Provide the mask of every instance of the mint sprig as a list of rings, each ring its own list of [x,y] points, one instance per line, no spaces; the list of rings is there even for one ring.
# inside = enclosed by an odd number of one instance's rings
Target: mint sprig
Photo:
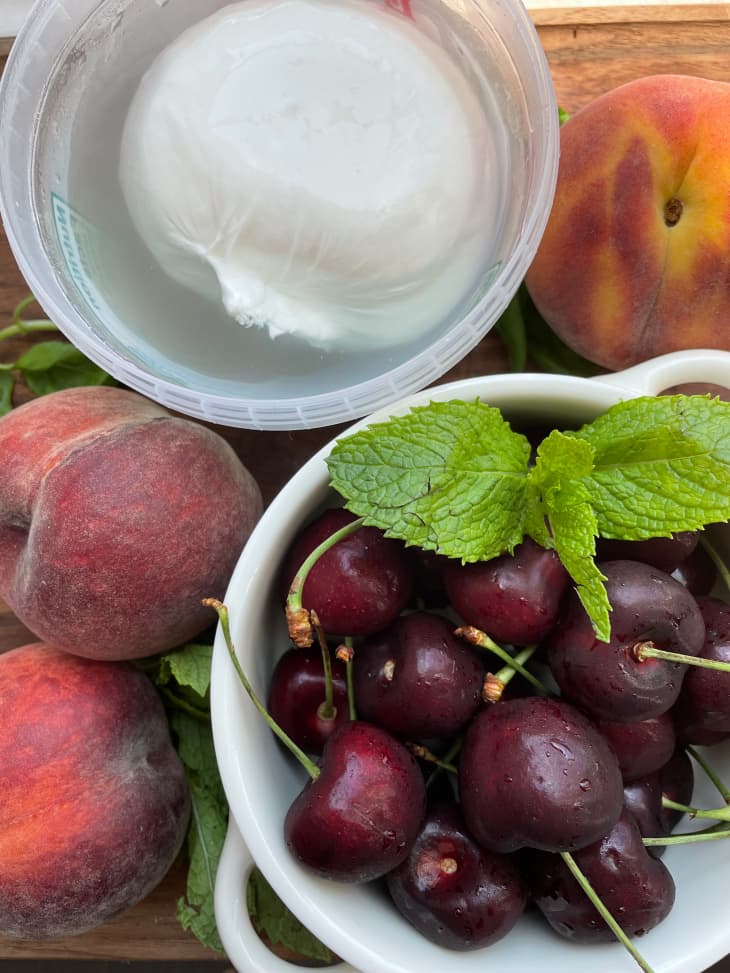
[[[32,346],[15,361],[14,367],[22,376],[29,389],[36,395],[41,396],[56,391],[81,386],[92,386],[113,384],[111,377],[101,368],[85,357],[82,352],[67,341],[49,340]]]
[[[523,538],[530,445],[525,437],[512,431],[498,409],[476,402],[453,401],[417,408],[405,416],[369,428],[338,443],[328,462],[332,484],[347,500],[351,510],[362,510],[368,522],[412,544],[467,561],[487,559],[514,548]]]
[[[555,549],[572,578],[599,639],[610,638],[610,604],[595,556],[597,535],[632,540],[690,530],[730,519],[730,403],[704,396],[639,397],[622,402],[576,432],[552,432],[540,445],[532,467],[528,440],[510,427],[498,410],[478,401],[433,402],[339,440],[327,460],[332,486],[342,494],[350,511],[402,541],[467,562],[487,560],[512,550],[527,534],[543,546]]]
[[[666,535],[677,530],[693,530],[728,518],[730,453],[730,403],[707,397],[675,395],[631,400],[616,405],[605,414],[574,434],[595,449],[594,469],[590,477],[593,504],[601,536],[637,539]]]
[[[177,901],[177,918],[183,928],[191,931],[202,944],[215,951],[223,951],[215,920],[214,901],[215,879],[228,823],[228,807],[217,765],[210,721],[210,701],[209,697],[212,645],[191,643],[156,658],[146,668],[160,692],[166,708],[177,752],[184,767],[191,794],[191,814],[186,843],[189,859],[185,896]]]
[[[527,531],[535,541],[545,547],[554,548],[573,580],[582,603],[592,619],[598,637],[605,641],[610,639],[609,607],[603,583],[606,579],[595,564],[597,520],[591,501],[589,478],[593,470],[595,452],[590,443],[554,430],[538,447],[535,464],[528,474],[530,485]]]
[[[228,824],[229,809],[217,765],[210,721],[210,677],[213,647],[203,642],[187,644],[171,652],[137,662],[161,691],[177,752],[184,767],[190,788],[192,809],[186,841],[189,862],[185,893],[176,903],[177,918],[182,928],[190,931],[200,943],[214,951],[223,952],[223,946],[217,929],[214,904],[215,882]],[[293,961],[300,957],[330,964],[337,958],[305,928],[272,890],[257,867],[252,872],[246,891],[249,913],[256,928],[272,946],[281,947],[290,954]]]
[[[251,872],[246,890],[247,906],[255,927],[260,935],[273,946],[282,946],[292,954],[293,970],[302,965],[296,961],[305,958],[315,965],[332,965],[339,960],[330,949],[316,938],[284,904],[274,891],[256,866]]]
[[[185,768],[191,792],[191,817],[187,837],[189,861],[185,896],[177,901],[177,918],[183,928],[191,931],[201,943],[216,951],[222,952],[223,948],[217,929],[214,907],[215,880],[227,828],[228,806],[218,772],[210,726],[203,723],[182,710],[176,710],[170,714],[170,721],[177,743],[178,753]]]
[[[18,377],[22,378],[30,391],[39,396],[70,387],[115,384],[114,379],[103,370],[88,359],[67,340],[48,340],[33,345],[12,362],[0,362],[0,417],[12,409],[13,395]],[[22,317],[27,309],[35,303],[34,295],[30,295],[18,303],[14,309],[10,323],[0,329],[0,342],[42,332],[58,332],[57,326],[47,318],[29,319]]]

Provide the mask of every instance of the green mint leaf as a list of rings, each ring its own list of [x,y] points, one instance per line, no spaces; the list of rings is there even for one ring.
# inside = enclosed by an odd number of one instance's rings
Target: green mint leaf
[[[486,560],[513,549],[523,538],[530,442],[512,430],[499,411],[480,402],[449,401],[416,408],[404,416],[396,417],[339,440],[327,461],[333,487],[345,497],[349,509],[385,531],[388,536],[465,561]]]
[[[59,390],[80,386],[109,384],[113,381],[107,373],[90,361],[74,346],[65,341],[46,341],[35,345],[22,354],[15,364],[31,391],[37,395],[43,395]]]
[[[524,528],[526,533],[544,548],[553,549],[555,545],[548,524],[548,511],[544,500],[541,484],[531,475],[527,484],[526,502],[526,512]]]
[[[577,593],[592,622],[598,638],[608,642],[610,635],[610,605],[604,583],[605,578],[595,564],[597,520],[592,506],[588,480],[594,466],[594,450],[590,443],[554,430],[539,446],[534,467],[530,472],[531,496],[537,499],[535,518],[539,524],[537,532],[530,535],[545,547],[553,547],[575,584]]]
[[[558,116],[560,125],[564,124],[570,117],[569,113],[559,106],[558,107]]]
[[[572,435],[590,444],[595,451],[594,468],[588,484],[600,535],[611,538],[638,539],[668,535],[675,531],[701,529],[705,524],[730,520],[730,403],[704,396],[674,396],[633,398],[611,407],[605,414]]]
[[[530,472],[530,479],[547,487],[560,482],[565,478],[581,478],[589,476],[593,470],[595,450],[589,442],[576,438],[554,429],[538,446],[534,467]]]
[[[596,518],[592,507],[590,490],[586,482],[581,480],[567,480],[551,497],[548,503],[549,519],[554,538],[555,550],[575,584],[577,594],[590,618],[597,637],[606,642],[610,640],[610,603],[604,583],[606,579],[595,562],[597,526]]]
[[[278,897],[258,868],[254,868],[250,874],[247,890],[247,899],[248,911],[259,934],[264,936],[272,946],[283,946],[297,956],[332,965],[338,959],[332,951],[309,932]]]
[[[205,698],[209,690],[212,655],[212,646],[203,644],[189,643],[181,648],[162,656],[159,660],[159,668],[154,681],[159,685],[167,685],[173,678],[180,687],[190,687],[200,698]]]
[[[218,770],[210,727],[179,709],[170,714],[170,723],[177,742],[177,749],[184,766],[190,787],[192,803],[191,818],[187,836],[189,864],[185,897],[177,902],[177,917],[183,928],[191,931],[201,943],[214,950],[224,952],[216,926],[214,907],[215,879],[227,828],[228,807]]]
[[[80,353],[73,345],[61,340],[49,340],[34,345],[21,355],[15,364],[21,371],[38,372],[46,371],[68,360],[75,360]]]
[[[219,952],[224,951],[217,928],[214,907],[214,891],[216,875],[227,827],[227,819],[223,813],[224,809],[209,791],[195,787],[191,787],[192,802],[191,823],[188,833],[187,844],[190,861],[185,896],[177,900],[177,918],[183,928],[190,931],[204,946]]]
[[[593,469],[593,451],[589,444],[571,438],[556,430],[549,434],[538,447],[533,468],[529,471],[527,501],[528,506],[525,522],[525,530],[537,543],[546,548],[553,548],[557,546],[550,524],[550,516],[558,500],[557,495],[566,484],[570,486],[572,479],[588,476]]]
[[[12,399],[15,382],[15,378],[11,371],[0,371],[0,416],[10,412],[12,408]]]
[[[170,713],[170,725],[177,739],[177,752],[187,771],[195,776],[195,780],[204,786],[223,795],[213,743],[211,727],[182,710],[176,710]]]
[[[189,905],[185,897],[179,897],[176,904],[176,916],[183,929],[191,932],[200,943],[207,948],[217,952],[224,953],[224,948],[218,932],[214,914],[208,907],[203,911],[196,907]]]

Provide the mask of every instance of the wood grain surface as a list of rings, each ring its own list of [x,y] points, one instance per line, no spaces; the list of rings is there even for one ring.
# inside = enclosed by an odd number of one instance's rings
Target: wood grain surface
[[[550,64],[559,104],[571,114],[600,94],[626,81],[652,73],[683,73],[730,81],[730,5],[669,5],[532,11]],[[94,932],[71,939],[45,943],[0,941],[0,961],[38,958],[199,961],[217,958],[180,929],[175,918],[175,901],[184,888],[184,863],[178,863],[157,890],[142,903]],[[301,432],[257,432],[217,428],[232,444],[258,480],[267,502],[310,455],[339,431],[339,427]],[[0,236],[0,327],[7,322],[15,304],[29,292],[17,268],[4,236]],[[497,337],[489,336],[442,380],[501,371],[505,369],[505,357]],[[33,640],[31,635],[0,602],[0,652]],[[20,342],[2,344],[2,361],[14,360],[24,345]],[[18,388],[16,405],[28,397],[26,390]],[[0,55],[10,46],[0,39]]]

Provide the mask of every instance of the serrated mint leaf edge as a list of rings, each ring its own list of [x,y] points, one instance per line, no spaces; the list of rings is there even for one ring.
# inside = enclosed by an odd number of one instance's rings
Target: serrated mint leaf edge
[[[246,891],[246,901],[249,914],[256,928],[267,937],[271,945],[283,946],[294,954],[313,960],[321,961],[330,964],[338,961],[336,955],[312,933],[304,925],[286,906],[270,885],[258,867],[254,867],[249,876]]]
[[[168,652],[159,657],[159,669],[154,681],[159,685],[166,685],[172,677],[179,685],[191,688],[201,697],[205,697],[210,687],[210,675],[212,659],[212,646],[202,643],[189,643],[178,649]]]
[[[326,460],[331,486],[342,495],[349,510],[385,532],[388,537],[466,561],[484,560],[512,550],[524,536],[525,493],[530,447],[526,437],[514,431],[498,409],[477,399],[469,401],[456,399],[419,406],[404,415],[374,424],[338,440]],[[484,448],[475,451],[476,463],[470,468],[467,454],[473,443]],[[416,441],[415,461],[408,448]],[[497,446],[485,442],[486,435],[491,435]],[[471,478],[471,486],[464,487],[465,477]],[[483,509],[485,503],[490,506],[489,517]],[[500,512],[499,522],[494,516],[495,510]],[[448,516],[439,516],[444,508]]]
[[[675,396],[640,396],[617,403],[591,422],[567,434],[590,442],[596,450],[595,468],[591,478],[592,500],[597,515],[600,537],[639,540],[686,530],[701,530],[706,524],[730,520],[730,404],[710,395]],[[604,433],[621,416],[632,418],[639,439],[657,439],[660,431],[664,442],[677,443],[675,453],[644,460],[632,456],[623,463],[616,460],[617,437]],[[605,464],[603,453],[608,448],[611,462]],[[704,458],[700,464],[697,458],[699,451]],[[652,428],[652,414],[656,421],[656,428]],[[630,429],[623,436],[629,441]]]

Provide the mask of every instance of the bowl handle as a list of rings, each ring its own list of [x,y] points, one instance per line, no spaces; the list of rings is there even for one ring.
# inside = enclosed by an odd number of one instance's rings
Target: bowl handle
[[[655,395],[666,388],[685,383],[700,382],[712,383],[730,388],[730,352],[710,349],[699,349],[674,352],[653,358],[622,371],[597,376],[594,380],[622,388],[638,394]]]
[[[255,863],[231,815],[217,873],[215,892],[215,914],[220,937],[229,959],[234,956],[237,962],[245,964],[238,968],[240,973],[294,973],[300,967],[277,956],[262,942],[252,924],[247,907],[246,892],[249,876]],[[334,973],[359,973],[355,968],[343,962],[331,967]]]

